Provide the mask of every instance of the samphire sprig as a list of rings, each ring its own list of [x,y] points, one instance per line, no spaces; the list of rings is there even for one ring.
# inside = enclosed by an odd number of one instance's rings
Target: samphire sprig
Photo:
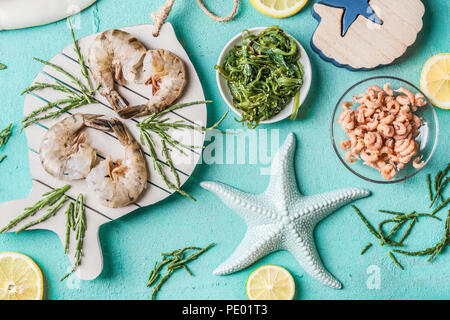
[[[431,257],[426,261],[430,262],[448,246],[450,245],[450,210],[449,210],[445,225],[445,229],[444,234],[442,238],[437,244],[432,247],[425,249],[426,250],[412,252],[400,250],[393,250],[394,252],[409,256],[423,256],[427,255]]]
[[[93,89],[91,83],[85,63],[79,47],[69,17],[68,21],[72,38],[74,45],[74,50],[77,55],[78,61],[81,67],[81,73],[88,85],[83,84],[79,79],[60,66],[45,60],[35,58],[33,59],[52,68],[58,72],[67,76],[79,91],[74,90],[64,85],[58,81],[54,84],[38,82],[27,88],[22,91],[21,95],[44,89],[50,89],[66,93],[69,95],[65,98],[50,102],[43,106],[35,110],[23,118],[21,131],[35,122],[47,119],[55,119],[60,115],[72,109],[80,107],[94,102],[93,93],[99,88]],[[58,110],[42,115],[40,115],[53,108],[54,107],[59,107]]]
[[[33,216],[39,211],[48,206],[56,205],[48,210],[48,214],[36,222],[33,222],[25,227],[18,231],[19,232],[31,226],[46,220],[55,214],[59,209],[62,205],[61,202],[64,203],[66,199],[65,192],[71,187],[68,185],[48,192],[42,195],[43,199],[42,199],[32,206],[25,209],[23,214],[9,222],[9,224],[0,230],[0,233],[4,233],[4,232],[9,230],[28,217]],[[64,199],[64,202],[59,200]]]
[[[5,146],[9,139],[12,133],[11,127],[12,129],[12,123],[10,123],[7,127],[0,131],[0,150]],[[2,155],[4,156],[0,156],[0,164],[6,157],[6,155]]]
[[[147,145],[150,157],[152,158],[154,167],[168,188],[195,201],[195,198],[186,192],[180,189],[180,179],[172,160],[170,156],[170,147],[185,155],[184,150],[189,150],[202,149],[203,146],[186,145],[175,139],[169,134],[169,130],[193,130],[203,132],[216,129],[225,118],[228,112],[216,123],[212,126],[208,128],[187,123],[183,120],[170,122],[168,118],[160,119],[168,113],[189,106],[210,103],[213,101],[196,101],[194,102],[184,103],[172,106],[156,114],[151,115],[136,125],[140,130],[140,135],[141,143]],[[175,180],[175,184],[171,181],[164,172],[162,163],[155,150],[156,146],[154,138],[151,135],[151,133],[156,134],[161,141],[162,147],[162,159],[168,166]]]
[[[429,191],[429,197],[431,202],[429,207],[432,208],[436,202],[439,204],[432,214],[435,214],[442,209],[448,204],[450,198],[444,199],[443,191],[444,191],[450,181],[450,177],[447,176],[450,170],[450,163],[448,163],[445,169],[439,171],[436,175],[433,183],[432,184],[430,176],[427,176],[427,183]],[[433,197],[433,186],[435,193]]]
[[[70,229],[71,228],[75,231],[77,243],[74,257],[75,261],[71,270],[63,277],[59,280],[62,282],[74,272],[75,272],[78,267],[81,263],[83,252],[83,244],[85,233],[87,229],[86,219],[84,209],[84,198],[82,193],[77,198],[75,205],[71,208],[69,207],[66,218],[66,237],[65,250],[67,253],[69,245]]]
[[[183,249],[175,250],[169,253],[163,253],[160,255],[164,258],[159,262],[156,262],[154,267],[149,276],[147,283],[147,287],[152,287],[159,278],[159,282],[155,286],[151,298],[153,301],[156,297],[157,293],[165,282],[166,282],[175,271],[182,268],[186,270],[189,275],[193,276],[192,272],[189,269],[186,264],[196,259],[210,248],[216,244],[212,243],[204,248],[196,247],[187,247]],[[165,265],[167,269],[167,273],[161,277],[161,272]],[[189,256],[185,256],[187,251],[192,251],[192,250],[197,251]]]
[[[432,182],[431,175],[427,174],[426,178],[428,197],[431,202],[430,208],[432,208],[435,202],[442,201],[430,214],[424,213],[418,213],[414,211],[408,214],[403,212],[387,210],[379,210],[380,212],[390,214],[394,216],[393,218],[384,220],[378,225],[378,230],[374,228],[364,216],[359,209],[353,206],[354,210],[366,226],[371,234],[381,241],[382,246],[387,245],[390,247],[403,247],[405,241],[410,235],[415,225],[419,222],[419,218],[424,217],[431,218],[439,221],[443,221],[434,215],[445,207],[450,202],[450,198],[443,199],[443,191],[450,181],[450,177],[446,177],[450,170],[450,162],[444,170],[440,170],[435,177],[434,182]],[[409,256],[430,256],[428,262],[432,261],[439,254],[448,246],[450,246],[450,209],[445,224],[445,230],[443,238],[436,244],[429,248],[419,251],[408,251],[396,249],[388,252],[389,256],[400,269],[404,269],[393,253],[397,253]],[[408,227],[399,241],[395,241],[391,239],[409,222]],[[391,230],[385,236],[383,225],[394,224]],[[360,252],[363,254],[372,246],[369,244]]]

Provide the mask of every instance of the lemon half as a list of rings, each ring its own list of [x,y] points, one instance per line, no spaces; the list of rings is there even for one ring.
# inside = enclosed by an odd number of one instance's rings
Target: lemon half
[[[0,300],[42,300],[43,294],[43,278],[41,270],[33,260],[27,256],[17,253],[5,252],[7,253],[0,253]]]
[[[293,300],[295,293],[295,283],[291,274],[285,269],[281,267],[273,265],[266,265],[260,267],[253,272],[252,272],[247,281],[246,289],[249,300]]]
[[[420,83],[421,89],[427,96],[435,106],[445,109],[450,109],[450,53],[442,53],[432,57],[424,64]]]
[[[309,0],[250,0],[253,6],[260,12],[271,17],[278,18],[283,18],[291,16],[299,12],[306,4]]]

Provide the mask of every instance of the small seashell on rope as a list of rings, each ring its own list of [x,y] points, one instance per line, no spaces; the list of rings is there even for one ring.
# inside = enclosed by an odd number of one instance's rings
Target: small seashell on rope
[[[156,13],[152,13],[151,16],[155,23],[154,27],[153,36],[158,38],[162,25],[164,24],[170,13],[175,0],[167,0],[165,4],[159,8],[159,9]],[[239,0],[234,0],[234,6],[231,14],[225,17],[220,17],[216,15],[209,11],[201,0],[196,0],[201,9],[210,17],[214,20],[219,22],[223,22],[231,20],[236,14],[238,8]]]

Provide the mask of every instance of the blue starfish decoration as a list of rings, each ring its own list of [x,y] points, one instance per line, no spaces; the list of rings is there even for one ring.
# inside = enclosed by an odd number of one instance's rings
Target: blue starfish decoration
[[[270,253],[281,250],[287,250],[292,253],[298,262],[309,275],[325,285],[338,289],[342,288],[341,283],[332,276],[325,268],[322,263],[315,244],[313,233],[316,225],[322,220],[344,205],[369,195],[368,191],[355,188],[344,189],[311,196],[304,196],[298,190],[294,168],[295,136],[290,134],[283,146],[279,149],[272,162],[270,183],[266,191],[258,195],[242,192],[226,185],[214,182],[202,182],[201,186],[217,195],[228,207],[234,211],[246,221],[248,228],[246,235],[231,257],[215,270],[213,274],[220,275],[229,274],[244,269]]]
[[[360,14],[371,21],[378,24],[382,25],[383,21],[378,17],[370,5],[368,0],[319,0],[318,3],[337,8],[341,8],[345,10],[342,19],[342,30],[341,35],[345,36],[349,28],[357,18]]]

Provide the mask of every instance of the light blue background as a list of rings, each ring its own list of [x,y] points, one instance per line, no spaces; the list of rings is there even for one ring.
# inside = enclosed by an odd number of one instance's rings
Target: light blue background
[[[63,284],[58,281],[70,266],[56,235],[46,231],[34,231],[0,236],[0,251],[17,251],[29,255],[39,264],[46,275],[49,299],[150,299],[151,290],[145,287],[147,275],[160,253],[188,245],[202,246],[214,241],[218,245],[190,266],[196,276],[192,278],[180,270],[160,291],[159,299],[245,299],[245,282],[251,271],[261,264],[277,264],[285,267],[296,276],[299,299],[434,299],[450,298],[450,253],[448,249],[432,263],[426,263],[426,258],[399,258],[407,270],[401,271],[394,266],[387,255],[387,249],[376,246],[363,256],[359,254],[367,242],[374,240],[349,206],[340,210],[320,224],[316,231],[317,245],[326,266],[346,287],[339,291],[322,286],[307,275],[288,252],[275,253],[240,273],[223,277],[212,276],[212,270],[228,257],[243,237],[246,229],[245,223],[212,195],[198,186],[202,180],[217,180],[251,192],[263,192],[269,177],[260,174],[260,165],[199,165],[184,188],[199,200],[195,203],[178,195],[104,226],[100,235],[104,257],[104,271],[98,279],[88,282],[71,279]],[[302,43],[312,60],[314,79],[309,96],[297,121],[284,121],[267,128],[280,130],[280,144],[290,131],[297,135],[296,170],[301,192],[308,195],[345,187],[364,187],[374,192],[370,198],[358,201],[358,205],[375,224],[383,218],[375,210],[381,208],[412,210],[427,210],[425,173],[434,173],[446,165],[449,159],[449,127],[450,111],[437,110],[441,130],[439,148],[425,171],[406,182],[392,185],[376,185],[361,180],[345,169],[334,154],[329,137],[329,122],[334,105],[342,92],[358,80],[375,75],[392,75],[404,78],[418,85],[423,64],[434,54],[449,51],[449,1],[425,0],[426,11],[423,29],[415,45],[394,65],[370,72],[351,72],[322,61],[310,48],[309,40],[317,24],[310,12],[313,0],[299,14],[287,19],[279,20],[264,16],[255,10],[247,0],[241,0],[238,14],[232,22],[216,23],[202,12],[195,2],[178,0],[169,19],[198,71],[206,96],[216,102],[208,108],[209,123],[216,121],[227,109],[216,87],[214,65],[221,50],[230,38],[245,28],[278,24]],[[31,82],[41,67],[31,57],[50,58],[72,41],[64,21],[45,26],[21,30],[0,32],[0,61],[9,67],[0,73],[0,128],[10,121],[19,122],[22,117],[24,98],[17,94]],[[125,1],[101,0],[81,14],[81,29],[76,32],[78,37],[113,28],[150,22],[149,13],[157,10],[164,0],[147,0]],[[4,151],[9,157],[0,167],[0,202],[25,197],[31,188],[28,164],[26,138],[16,132]],[[425,221],[418,225],[411,240],[411,249],[420,249],[433,244],[442,237],[441,224]],[[369,290],[366,285],[368,267],[374,265],[380,267],[381,285],[380,290]],[[206,1],[217,13],[228,14],[232,7],[232,1],[210,1]],[[229,116],[221,128],[238,128],[239,124]]]

